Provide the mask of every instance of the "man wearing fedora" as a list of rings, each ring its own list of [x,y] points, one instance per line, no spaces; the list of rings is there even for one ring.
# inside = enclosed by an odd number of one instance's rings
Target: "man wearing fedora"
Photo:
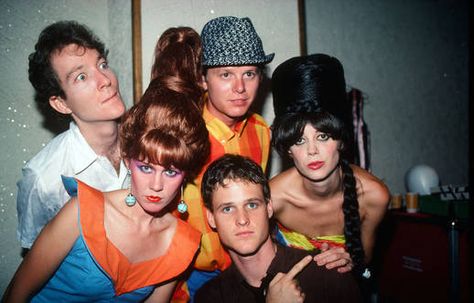
[[[205,168],[213,161],[226,153],[242,155],[250,158],[261,166],[265,171],[269,155],[270,142],[270,130],[263,118],[259,114],[248,112],[255,99],[263,76],[263,69],[266,64],[272,61],[274,54],[265,55],[262,42],[249,18],[241,18],[230,16],[211,19],[204,27],[201,34],[203,53],[203,86],[206,91],[203,108],[203,117],[209,131],[209,137],[211,144],[211,154],[209,160],[198,177],[184,189],[184,199],[188,205],[188,212],[184,219],[197,229],[203,233],[200,252],[195,263],[195,268],[187,282],[187,290],[192,298],[196,290],[209,280],[230,266],[231,259],[220,243],[218,234],[207,225],[206,212],[199,189]]]

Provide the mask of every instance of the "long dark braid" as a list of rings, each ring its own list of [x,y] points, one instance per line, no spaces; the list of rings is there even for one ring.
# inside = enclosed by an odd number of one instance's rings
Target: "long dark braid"
[[[359,276],[363,273],[366,267],[365,264],[365,254],[361,238],[361,223],[359,211],[359,203],[357,197],[356,184],[356,180],[352,169],[347,161],[348,160],[342,160],[340,165],[343,173],[343,187],[344,199],[342,207],[344,215],[344,234],[346,241],[346,247],[351,256],[354,266],[354,272]]]

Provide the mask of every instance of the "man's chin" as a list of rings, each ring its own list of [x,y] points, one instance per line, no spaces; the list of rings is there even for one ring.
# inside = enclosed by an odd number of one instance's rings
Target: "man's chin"
[[[248,243],[249,241],[248,242],[243,244],[239,246],[227,247],[227,248],[230,253],[240,257],[249,257],[253,256],[258,253],[260,249],[266,241],[262,241],[262,243]]]
[[[249,257],[253,256],[257,253],[258,249],[259,248],[250,249],[250,248],[248,249],[232,249],[231,252],[232,252],[240,257]]]
[[[248,110],[244,111],[242,111],[234,112],[227,116],[237,122],[239,122],[247,118],[248,114],[249,116]]]

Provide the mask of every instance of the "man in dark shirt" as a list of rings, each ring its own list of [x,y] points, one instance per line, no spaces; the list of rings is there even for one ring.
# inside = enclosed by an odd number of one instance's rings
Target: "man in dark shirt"
[[[232,258],[233,264],[220,275],[200,288],[195,297],[195,302],[274,302],[361,302],[361,295],[356,281],[350,273],[343,274],[318,266],[305,251],[281,246],[273,242],[270,236],[270,222],[273,212],[267,179],[259,166],[250,159],[235,155],[225,155],[212,163],[204,174],[201,189],[203,199],[207,209],[207,218],[210,226],[217,230],[220,239]]]

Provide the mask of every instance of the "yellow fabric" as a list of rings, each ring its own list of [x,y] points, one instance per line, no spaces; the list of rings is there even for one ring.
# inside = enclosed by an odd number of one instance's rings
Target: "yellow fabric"
[[[188,211],[186,215],[181,218],[203,234],[201,242],[201,250],[196,260],[195,267],[200,270],[213,271],[217,269],[222,270],[226,269],[231,263],[230,257],[221,245],[217,234],[208,226],[205,207],[201,198],[200,191],[201,180],[206,167],[213,161],[226,153],[238,154],[249,157],[259,164],[265,171],[269,155],[270,135],[270,131],[268,126],[260,115],[252,114],[236,125],[235,130],[231,129],[221,121],[212,115],[204,105],[203,116],[210,134],[209,138],[211,142],[211,155],[209,160],[199,175],[194,181],[194,184],[188,184],[184,191],[184,199],[188,205]]]
[[[345,235],[329,235],[325,236],[309,237],[305,235],[288,229],[284,227],[280,224],[278,224],[277,236],[277,240],[284,245],[293,247],[309,251],[318,250],[320,249],[322,244],[325,243],[329,244],[330,247],[335,246],[345,246]]]

